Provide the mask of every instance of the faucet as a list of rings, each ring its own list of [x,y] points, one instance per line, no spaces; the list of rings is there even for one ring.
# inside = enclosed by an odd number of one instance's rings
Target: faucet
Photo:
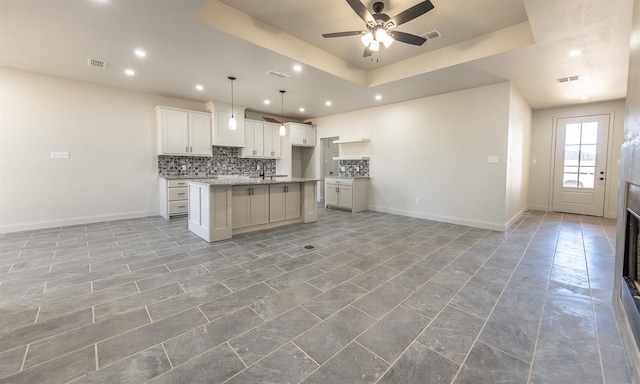
[[[256,163],[256,165],[260,164],[259,168],[258,168],[260,171],[259,175],[264,181],[265,177],[265,169],[263,161],[259,160],[257,160]]]

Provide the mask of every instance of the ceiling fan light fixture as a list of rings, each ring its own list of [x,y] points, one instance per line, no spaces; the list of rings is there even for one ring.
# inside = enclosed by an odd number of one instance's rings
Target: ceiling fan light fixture
[[[377,40],[379,42],[383,42],[384,40],[388,35],[386,31],[383,27],[380,27],[376,29],[375,36],[375,40]]]
[[[385,36],[382,41],[383,45],[384,43],[385,48],[387,48],[395,41],[391,35],[387,34],[385,34]]]
[[[363,44],[365,47],[369,47],[369,46],[374,39],[373,33],[369,32],[360,37]]]
[[[377,40],[373,40],[369,46],[369,49],[374,52],[375,52],[379,51],[380,47],[380,45],[378,41]]]

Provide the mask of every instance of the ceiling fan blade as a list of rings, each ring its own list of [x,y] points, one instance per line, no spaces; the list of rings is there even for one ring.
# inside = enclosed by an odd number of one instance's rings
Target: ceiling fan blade
[[[428,12],[434,8],[433,4],[428,0],[422,2],[411,7],[391,18],[390,20],[394,25],[396,27],[414,19]]]
[[[346,0],[347,2],[360,18],[366,22],[366,23],[371,22],[375,22],[374,18],[366,7],[361,1],[357,0]]]
[[[346,32],[340,32],[323,34],[322,36],[325,38],[330,38],[339,37],[350,36],[359,35],[363,32],[359,31],[348,31]]]
[[[398,31],[393,31],[392,34],[393,39],[404,43],[420,46],[425,42],[426,42],[426,39],[422,37]]]
[[[367,47],[366,46],[363,54],[363,57],[369,57],[373,55],[373,51],[371,50]]]

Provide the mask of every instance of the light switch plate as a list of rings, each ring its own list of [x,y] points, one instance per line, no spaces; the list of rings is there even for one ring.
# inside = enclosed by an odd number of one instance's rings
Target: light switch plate
[[[54,159],[69,159],[70,157],[70,153],[68,152],[52,151],[51,154],[51,158]]]
[[[497,156],[488,156],[488,163],[498,163],[499,161],[499,157]]]

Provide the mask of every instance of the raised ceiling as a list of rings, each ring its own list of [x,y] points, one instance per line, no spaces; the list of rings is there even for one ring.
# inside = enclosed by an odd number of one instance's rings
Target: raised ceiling
[[[597,1],[517,0],[432,0],[435,9],[397,28],[402,31],[419,35],[437,29],[443,36],[417,47],[397,42],[371,59],[362,58],[363,47],[357,36],[329,39],[321,38],[323,33],[362,29],[364,24],[344,0],[292,0],[1,0],[0,5],[0,66],[53,76],[202,102],[213,100],[230,102],[228,75],[237,76],[235,102],[265,114],[280,114],[280,89],[286,89],[285,115],[299,120],[339,113],[510,80],[534,109],[621,98],[626,94],[632,0]],[[415,4],[418,0],[385,0],[385,12],[391,16]],[[86,63],[88,57],[109,61],[108,70],[91,69]],[[591,81],[558,84],[556,78],[581,75]],[[269,69],[291,74],[287,80],[268,75]],[[139,47],[148,51],[145,59],[134,57],[133,50]],[[136,70],[135,77],[124,76],[123,70],[130,67]],[[577,57],[567,56],[572,49],[580,49],[583,53]],[[302,72],[293,72],[293,64],[303,64]],[[204,91],[196,91],[195,84],[203,84]],[[374,1],[364,1],[369,8]]]

